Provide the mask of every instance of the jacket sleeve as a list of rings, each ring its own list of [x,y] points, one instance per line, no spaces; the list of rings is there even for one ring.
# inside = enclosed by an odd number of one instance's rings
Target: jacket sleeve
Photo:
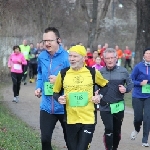
[[[95,75],[95,82],[98,86],[103,87],[109,82],[108,80],[104,79],[100,72],[96,70]]]
[[[133,70],[131,76],[132,81],[135,86],[142,86],[140,84],[141,82],[136,80],[137,77],[139,73],[138,65],[136,65]]]
[[[105,79],[104,79],[100,72],[96,70],[95,77],[95,82],[100,88],[99,94],[104,95],[107,93],[108,89],[108,85],[107,85],[109,81]]]
[[[60,72],[59,72],[56,78],[55,83],[53,89],[53,97],[57,102],[58,100],[58,99],[62,94],[61,90],[62,92],[62,81]]]
[[[37,78],[36,85],[36,89],[40,88],[42,91],[42,74],[41,63],[40,58],[38,58],[38,62],[37,71]]]
[[[23,54],[22,55],[22,59],[21,60],[22,64],[26,65],[27,63],[27,62]]]
[[[127,76],[126,81],[126,93],[130,92],[131,91],[133,87],[133,83],[131,78],[127,70],[126,72]]]
[[[11,60],[11,56],[13,55],[10,55],[8,61],[8,67],[11,67],[12,61]]]

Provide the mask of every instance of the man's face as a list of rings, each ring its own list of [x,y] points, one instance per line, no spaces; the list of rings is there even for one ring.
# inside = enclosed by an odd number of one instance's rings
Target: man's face
[[[38,44],[36,46],[38,50],[40,47],[40,43],[36,43]]]
[[[30,44],[30,47],[31,49],[34,48],[33,44]]]
[[[107,68],[112,68],[116,65],[117,59],[117,57],[113,54],[115,53],[104,53],[107,55],[104,56],[104,60],[106,64]]]
[[[93,54],[93,58],[97,58],[98,56],[98,51],[94,51]]]
[[[53,54],[54,53],[58,50],[59,46],[58,42],[57,44],[57,38],[59,37],[56,37],[55,33],[51,31],[47,33],[45,33],[43,34],[43,38],[44,46],[47,50],[49,52]]]
[[[43,49],[43,45],[42,41],[39,45],[39,48],[42,49]]]
[[[115,46],[115,49],[118,50],[120,48],[117,46]]]
[[[23,45],[26,46],[27,44],[27,40],[23,40]]]
[[[77,69],[83,66],[85,61],[85,58],[83,57],[79,54],[75,52],[69,52],[69,60],[71,68],[76,69]]]
[[[150,50],[147,50],[144,55],[145,56],[143,56],[146,62],[150,62]]]
[[[90,53],[90,48],[87,48],[87,53]]]

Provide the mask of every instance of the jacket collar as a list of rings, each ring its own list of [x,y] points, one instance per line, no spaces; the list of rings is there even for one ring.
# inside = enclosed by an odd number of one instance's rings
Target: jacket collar
[[[113,71],[115,69],[119,67],[116,65],[111,69],[108,69],[106,65],[106,70],[109,71]]]

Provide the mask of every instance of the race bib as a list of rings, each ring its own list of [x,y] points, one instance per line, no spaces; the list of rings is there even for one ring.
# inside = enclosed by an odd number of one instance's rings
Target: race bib
[[[69,105],[72,107],[82,107],[87,105],[88,103],[88,93],[86,92],[76,92],[74,93],[69,93]]]
[[[112,104],[110,104],[111,112],[111,114],[117,113],[124,110],[124,103],[125,102],[121,101],[120,102]]]
[[[22,69],[21,64],[14,64],[13,66],[15,70],[21,70]]]
[[[53,84],[49,82],[45,82],[44,85],[44,94],[47,95],[51,95],[49,96],[53,95]]]
[[[27,51],[25,51],[21,52],[25,55],[23,56],[28,56],[29,52]]]
[[[142,88],[142,93],[149,93],[150,95],[150,84],[145,84],[147,85],[143,85]]]

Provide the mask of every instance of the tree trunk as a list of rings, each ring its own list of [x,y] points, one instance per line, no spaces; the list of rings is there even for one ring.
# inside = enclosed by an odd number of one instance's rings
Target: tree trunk
[[[93,0],[93,8],[92,15],[92,19],[90,20],[88,34],[88,42],[87,46],[90,47],[91,51],[93,47],[93,42],[95,38],[96,33],[97,19],[97,14],[98,4],[98,0]]]
[[[135,64],[141,61],[143,57],[143,50],[148,47],[150,47],[150,0],[137,0],[137,34],[136,38],[135,53]]]

